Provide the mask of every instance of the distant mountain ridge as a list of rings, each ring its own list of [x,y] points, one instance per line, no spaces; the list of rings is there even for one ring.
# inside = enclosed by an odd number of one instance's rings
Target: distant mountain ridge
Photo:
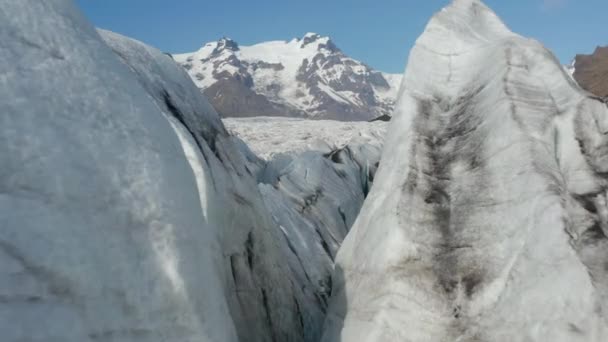
[[[589,55],[580,54],[576,56],[572,66],[572,71],[574,79],[577,81],[582,88],[592,93],[601,98],[608,99],[608,47],[597,47],[593,53]]]
[[[323,37],[314,33],[308,33],[301,38],[288,41],[271,41],[243,47],[229,37],[205,44],[198,52],[173,55],[174,59],[185,68],[195,83],[207,96],[218,112],[225,117],[274,116],[300,117],[320,119],[331,119],[348,121],[367,120],[392,113],[402,75],[382,73],[344,54],[329,37]]]

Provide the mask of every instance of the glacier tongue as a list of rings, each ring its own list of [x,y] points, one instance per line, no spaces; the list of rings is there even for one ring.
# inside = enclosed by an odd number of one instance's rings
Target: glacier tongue
[[[537,42],[511,33],[495,14],[478,0],[457,0],[434,16],[411,52],[400,96],[373,189],[338,254],[329,311],[322,341],[393,341],[509,341],[567,342],[608,340],[608,214],[607,189],[608,153],[608,108],[578,88],[551,53]]]
[[[347,56],[329,38],[310,33],[301,38],[288,41],[272,41],[249,46],[239,46],[234,40],[223,38],[217,42],[205,44],[198,52],[172,55],[174,59],[186,69],[194,82],[204,93],[223,117],[247,117],[264,115],[271,116],[304,117],[319,119],[356,120],[366,121],[392,112],[401,76],[379,72],[361,62]]]

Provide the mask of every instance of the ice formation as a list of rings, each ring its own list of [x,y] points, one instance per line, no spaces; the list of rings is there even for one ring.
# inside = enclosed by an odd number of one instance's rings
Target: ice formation
[[[574,83],[551,53],[538,42],[513,34],[488,7],[477,0],[457,0],[434,16],[411,52],[395,114],[390,127],[376,181],[357,220],[338,253],[329,312],[322,342],[394,341],[431,342],[444,341],[545,342],[608,341],[608,271],[608,210],[607,206],[608,136],[608,110],[605,104],[589,96]]]
[[[217,114],[183,70],[170,57],[140,42],[106,31],[95,31],[69,1],[0,0],[0,110],[0,165],[0,336],[2,341],[210,341],[319,341],[326,306],[334,254],[361,206],[379,158],[380,147],[349,146],[324,154],[319,152],[275,161],[260,160],[242,141],[227,132]],[[335,185],[318,174],[334,172]],[[278,217],[284,210],[298,217]],[[308,224],[300,230],[292,224]]]

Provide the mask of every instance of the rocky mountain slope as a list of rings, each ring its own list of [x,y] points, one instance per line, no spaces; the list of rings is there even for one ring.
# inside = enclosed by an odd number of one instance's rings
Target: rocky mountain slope
[[[608,99],[608,47],[599,47],[590,55],[577,55],[573,64],[573,76],[582,88],[602,98]]]
[[[401,76],[379,72],[362,63],[347,56],[328,38],[311,32],[300,39],[260,43],[252,46],[239,46],[235,41],[225,38],[215,42],[206,44],[199,50],[193,53],[174,55],[174,59],[184,66],[197,86],[201,88],[221,115],[225,117],[268,116],[284,116],[353,121],[358,120],[369,120],[392,112]]]
[[[490,9],[477,0],[457,0],[434,16],[412,50],[399,99],[373,187],[356,222],[338,253],[328,317],[322,342],[372,342],[389,341],[598,342],[608,340],[608,206],[608,136],[608,107],[577,87],[553,55],[539,43],[512,33]]]
[[[14,1],[0,0],[0,69],[4,82],[0,82],[0,189],[0,333],[2,341],[46,341],[79,342],[118,341],[216,341],[319,341],[330,289],[333,257],[357,214],[370,185],[379,155],[379,149],[351,146],[327,154],[316,152],[268,162],[257,158],[242,141],[228,133],[218,115],[179,65],[158,50],[108,31],[96,32],[69,0],[40,1],[32,0]]]

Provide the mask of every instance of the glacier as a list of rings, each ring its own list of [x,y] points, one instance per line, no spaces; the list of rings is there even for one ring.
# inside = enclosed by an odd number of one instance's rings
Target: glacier
[[[328,342],[389,341],[602,342],[608,340],[608,157],[608,107],[596,97],[581,89],[543,45],[513,33],[479,0],[457,0],[433,17],[411,52],[392,122],[354,123],[273,118],[221,119],[182,67],[161,51],[129,38],[92,27],[69,0],[0,0],[0,223],[0,341],[82,341]]]
[[[367,146],[365,142],[267,160],[257,157],[242,140],[228,133],[218,115],[184,71],[169,56],[142,43],[108,31],[94,29],[69,0],[19,1],[0,0],[0,95],[1,123],[0,136],[0,334],[2,341],[319,341],[327,305],[334,257],[370,188],[380,155],[381,143]]]
[[[366,145],[381,149],[388,126],[388,122],[380,121],[369,122],[357,121],[313,120],[297,118],[267,117],[254,117],[252,118],[225,118],[221,120],[229,132],[243,140],[252,151],[261,158],[267,160],[271,159],[278,155],[285,154],[294,156],[309,151],[315,151],[322,152],[327,154],[347,146]]]
[[[444,341],[545,342],[608,341],[608,228],[607,189],[608,107],[578,87],[551,53],[538,42],[512,33],[488,7],[478,0],[456,0],[433,17],[412,50],[374,185],[355,223],[338,252],[329,309],[322,342],[394,341],[431,342]]]
[[[190,341],[238,341],[223,291],[221,271],[214,262],[214,244],[210,229],[201,212],[193,174],[176,135],[148,94],[69,1],[2,0],[0,4],[1,42],[0,57],[1,93],[0,177],[0,329],[3,341]]]
[[[217,114],[200,94],[184,72],[167,56],[156,50],[136,41],[102,30],[100,35],[138,79],[174,128],[184,148],[184,152],[196,178],[196,186],[192,188],[197,191],[202,202],[199,210],[210,225],[216,247],[213,257],[222,272],[223,294],[226,300],[240,340],[249,339],[259,341],[274,339],[297,341],[303,334],[297,309],[302,299],[298,298],[298,290],[293,285],[289,269],[281,262],[278,229],[274,229],[270,216],[266,212],[254,178],[250,176],[238,144],[227,134]]]

